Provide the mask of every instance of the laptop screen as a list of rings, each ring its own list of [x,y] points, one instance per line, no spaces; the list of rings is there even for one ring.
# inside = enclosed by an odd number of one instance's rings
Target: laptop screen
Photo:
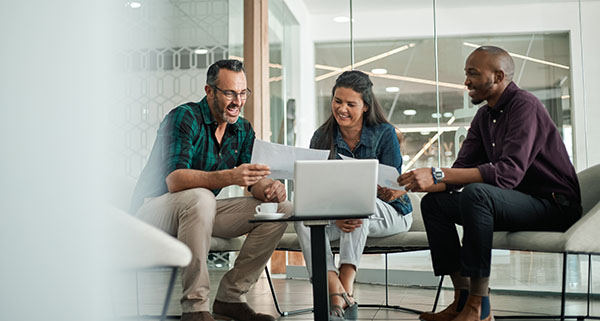
[[[376,207],[377,180],[378,160],[374,159],[366,160],[330,160],[308,161],[296,161],[294,173],[294,208],[295,216],[334,216],[369,215],[375,213]]]

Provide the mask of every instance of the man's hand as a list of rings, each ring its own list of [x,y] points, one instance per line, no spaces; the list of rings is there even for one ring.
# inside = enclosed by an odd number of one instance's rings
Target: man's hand
[[[264,178],[257,183],[251,187],[251,192],[254,197],[262,201],[269,202],[282,202],[286,200],[286,192],[284,184],[277,180],[273,180],[269,178]]]
[[[272,202],[282,202],[286,200],[286,194],[285,185],[278,180],[274,180],[269,184],[268,184],[264,190],[265,200],[265,201]]]
[[[400,197],[405,194],[406,194],[406,191],[397,190],[391,189],[384,187],[382,187],[378,185],[377,188],[377,196],[382,200],[388,202],[390,202]]]
[[[405,186],[406,191],[413,192],[424,192],[434,184],[431,168],[419,168],[414,170],[406,172],[399,177],[397,181],[401,186]]]
[[[336,220],[335,224],[341,230],[346,233],[349,233],[353,231],[357,228],[362,226],[362,219],[347,219],[343,220]]]
[[[266,176],[271,174],[269,167],[267,165],[255,164],[243,164],[231,170],[231,183],[236,185],[243,186],[249,186],[255,184]]]

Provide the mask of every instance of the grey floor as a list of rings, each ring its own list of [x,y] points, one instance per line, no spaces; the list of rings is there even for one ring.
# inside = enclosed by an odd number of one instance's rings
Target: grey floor
[[[492,292],[491,296],[492,308],[495,315],[535,314],[560,314],[560,297],[554,293],[560,287],[560,256],[529,257],[526,253],[517,258],[495,259],[494,269],[496,277],[491,281],[501,285],[499,290]],[[138,273],[123,273],[118,275],[113,282],[113,306],[114,314],[117,318],[138,315],[154,315],[160,313],[169,275],[167,270],[157,270]],[[307,280],[286,279],[285,275],[275,275],[273,281],[280,305],[284,311],[311,307],[312,303],[312,288]],[[402,306],[420,310],[431,310],[436,290],[411,286],[391,286],[389,292],[389,304]],[[248,295],[249,304],[260,312],[278,315],[274,306],[267,279],[263,276]],[[417,314],[383,308],[359,308],[359,320],[417,320]],[[384,285],[356,284],[355,296],[360,304],[384,304],[386,299]],[[586,314],[587,307],[584,295],[568,295],[567,314]],[[179,315],[181,311],[178,303],[181,290],[179,279],[174,290],[168,313],[172,315]],[[580,292],[587,284],[587,273],[580,273],[577,279],[571,278],[571,291]],[[280,317],[280,320],[314,320],[311,313]],[[448,304],[452,301],[452,290],[443,290],[440,299],[440,308]],[[211,286],[215,290],[224,271],[211,271]],[[600,299],[596,298],[592,300],[591,315],[600,315]],[[377,261],[380,257],[366,259],[365,265],[378,265]],[[514,260],[503,269],[502,265],[509,259]],[[418,266],[418,259],[414,259],[411,264]],[[580,272],[588,269],[581,267]],[[516,265],[515,260],[522,263]]]

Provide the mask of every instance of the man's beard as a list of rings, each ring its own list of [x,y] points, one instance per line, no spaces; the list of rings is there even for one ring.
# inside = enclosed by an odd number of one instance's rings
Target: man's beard
[[[471,101],[473,105],[478,105],[482,103],[482,102],[486,100],[487,99],[481,98],[472,98]],[[493,81],[490,81],[484,85],[484,87],[487,91],[488,90],[492,87],[493,87]]]
[[[219,101],[216,95],[215,94],[213,101],[213,106],[215,106],[217,110],[217,114],[221,117],[220,121],[228,122],[226,123],[231,124],[232,124],[236,123],[239,116],[234,119],[230,119],[226,114],[226,108],[233,103],[231,103],[223,108],[221,110]],[[237,107],[240,108],[242,107]]]

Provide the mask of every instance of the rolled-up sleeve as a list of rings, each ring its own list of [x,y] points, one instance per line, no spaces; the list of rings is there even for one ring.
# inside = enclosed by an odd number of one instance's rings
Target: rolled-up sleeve
[[[463,142],[456,159],[451,168],[473,168],[482,163],[487,161],[487,156],[485,152],[481,135],[481,129],[479,124],[482,120],[482,115],[483,109],[480,109],[474,117],[471,123],[465,139]],[[446,184],[446,190],[448,191],[460,189],[464,185]]]
[[[163,147],[163,158],[167,167],[166,169],[167,175],[177,169],[187,169],[192,168],[192,163],[194,152],[194,139],[197,135],[198,127],[191,112],[185,109],[178,109],[177,112],[168,115],[167,121],[164,123],[164,127],[159,130],[159,135],[164,135],[166,139],[164,140],[165,144]]]
[[[253,146],[255,141],[255,133],[252,128],[248,128],[250,129],[246,132],[246,136],[244,140],[240,149],[240,156],[236,165],[237,166],[241,165],[242,164],[249,163],[251,162]]]

